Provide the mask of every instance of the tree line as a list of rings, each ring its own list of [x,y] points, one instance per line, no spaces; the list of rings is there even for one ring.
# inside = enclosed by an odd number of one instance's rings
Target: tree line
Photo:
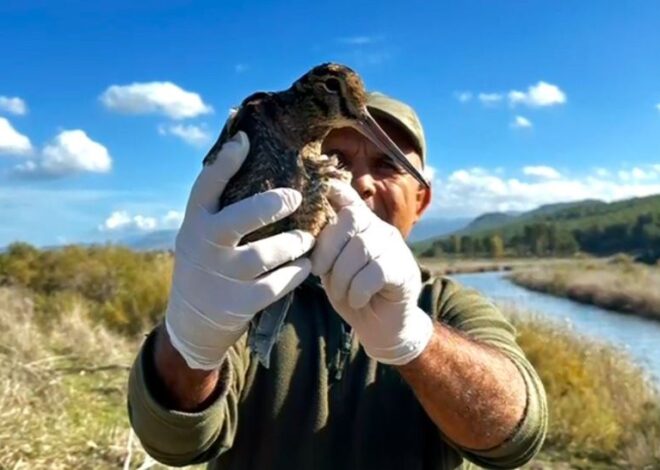
[[[435,241],[421,251],[420,255],[424,257],[433,257],[445,254],[460,255],[470,257],[489,257],[498,258],[506,255],[513,256],[566,256],[581,252],[597,255],[606,255],[618,252],[636,253],[656,258],[660,255],[660,212],[639,214],[633,221],[622,221],[604,218],[570,228],[560,222],[552,221],[538,221],[516,225],[514,228],[490,230],[479,234],[452,235]]]

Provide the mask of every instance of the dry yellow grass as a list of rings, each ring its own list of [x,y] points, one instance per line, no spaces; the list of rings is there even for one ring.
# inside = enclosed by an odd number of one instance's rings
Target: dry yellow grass
[[[527,288],[570,298],[583,303],[593,304],[605,308],[646,316],[651,318],[660,319],[660,267],[652,267],[634,263],[624,255],[619,255],[606,263],[597,260],[554,264],[514,271],[511,276],[512,281]]]
[[[540,375],[547,392],[550,417],[549,431],[543,453],[547,456],[564,461],[568,460],[574,468],[660,468],[660,395],[645,373],[624,353],[607,345],[581,336],[563,326],[510,309],[507,313],[516,326],[520,345]]]
[[[56,322],[38,321],[30,294],[23,290],[0,288],[0,460],[0,468],[14,469],[125,468],[163,468],[147,458],[135,438],[131,440],[125,402],[127,367],[133,358],[139,344],[109,330],[97,321],[91,321],[86,305],[72,297],[63,302]],[[606,346],[586,340],[563,328],[515,312],[511,315],[518,328],[520,343],[539,372],[548,392],[551,418],[549,436],[541,457],[529,468],[660,468],[660,398],[626,356]]]
[[[145,456],[135,440],[129,444],[129,427],[125,409],[125,386],[127,370],[135,344],[90,322],[83,306],[72,304],[52,329],[39,326],[30,295],[20,290],[0,288],[0,454],[0,468],[23,469],[122,468],[127,461],[130,468],[136,468],[145,461]]]

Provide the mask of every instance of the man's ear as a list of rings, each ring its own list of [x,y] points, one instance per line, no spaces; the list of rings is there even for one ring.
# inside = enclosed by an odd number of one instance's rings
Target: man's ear
[[[420,185],[417,191],[416,198],[416,216],[415,223],[420,219],[423,214],[430,204],[432,196],[432,192],[431,187],[427,188],[421,185]]]

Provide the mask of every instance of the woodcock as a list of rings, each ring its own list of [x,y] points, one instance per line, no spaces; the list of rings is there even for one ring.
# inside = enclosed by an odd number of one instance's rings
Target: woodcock
[[[294,229],[302,229],[317,235],[334,212],[325,198],[327,180],[331,178],[350,179],[350,174],[338,167],[336,158],[321,155],[321,144],[331,129],[352,126],[368,137],[399,165],[403,167],[424,185],[429,185],[424,178],[367,112],[367,97],[361,78],[348,67],[336,64],[324,64],[314,68],[299,79],[287,90],[273,93],[258,92],[245,99],[235,114],[225,126],[217,142],[204,159],[205,165],[212,162],[223,143],[240,130],[247,133],[250,143],[250,152],[238,173],[230,180],[220,199],[220,208],[257,193],[279,187],[290,187],[299,190],[304,198],[299,210],[287,218],[246,236],[242,242],[257,240],[273,234]]]
[[[314,68],[293,83],[289,89],[279,92],[258,92],[247,97],[223,129],[217,141],[204,159],[204,165],[213,162],[223,143],[240,130],[247,133],[250,144],[250,151],[243,165],[228,183],[219,201],[219,209],[254,194],[278,187],[290,187],[300,191],[304,198],[298,210],[288,217],[245,236],[241,243],[258,240],[278,233],[295,229],[307,230],[316,236],[335,213],[326,199],[328,179],[336,177],[350,182],[350,173],[340,168],[335,157],[321,155],[322,142],[333,128],[353,127],[368,138],[393,160],[396,165],[402,167],[422,184],[428,186],[425,179],[381,128],[368,112],[366,91],[358,74],[349,68],[338,64],[323,64]],[[253,323],[250,333],[250,346],[267,368],[270,353],[291,301],[293,293],[267,309]]]

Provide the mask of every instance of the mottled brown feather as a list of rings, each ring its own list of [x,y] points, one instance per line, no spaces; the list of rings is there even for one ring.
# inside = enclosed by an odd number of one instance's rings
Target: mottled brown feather
[[[241,242],[246,243],[288,230],[299,229],[307,230],[316,236],[334,213],[326,198],[328,181],[330,177],[350,180],[350,173],[339,168],[336,158],[322,156],[320,150],[323,139],[334,128],[348,125],[359,118],[358,111],[364,108],[366,98],[362,82],[352,70],[336,64],[324,64],[313,69],[295,82],[288,90],[274,93],[259,92],[248,97],[243,101],[236,114],[227,122],[215,144],[204,159],[204,165],[214,161],[223,143],[240,130],[246,132],[250,141],[250,152],[241,168],[228,183],[219,201],[220,209],[254,194],[275,188],[284,187],[295,188],[303,194],[303,201],[297,211],[289,217],[247,235]],[[328,90],[328,86],[336,87],[332,79],[341,81],[341,92],[335,93]]]

